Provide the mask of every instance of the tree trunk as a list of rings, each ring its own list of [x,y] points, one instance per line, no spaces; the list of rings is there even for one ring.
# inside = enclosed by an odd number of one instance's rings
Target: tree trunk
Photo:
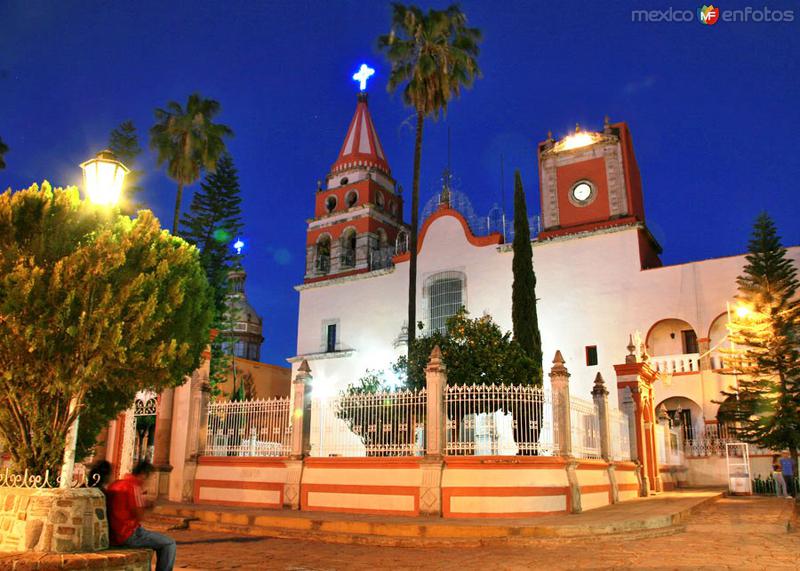
[[[181,206],[182,196],[184,185],[179,182],[177,191],[175,207],[174,212],[174,216],[172,232],[173,235],[177,235],[178,231],[179,219]]]
[[[409,245],[410,255],[408,303],[408,353],[409,363],[411,356],[411,348],[416,336],[416,287],[417,265],[418,218],[419,200],[419,185],[422,141],[423,137],[424,117],[423,112],[417,111],[417,117],[415,143],[412,189],[411,220],[411,225]]]

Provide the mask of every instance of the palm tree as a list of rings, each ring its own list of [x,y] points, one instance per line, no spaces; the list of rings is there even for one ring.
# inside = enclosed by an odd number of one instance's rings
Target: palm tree
[[[3,142],[2,138],[0,138],[0,171],[6,168],[5,158],[5,154],[9,151],[9,147]]]
[[[172,101],[167,104],[166,109],[155,109],[156,124],[150,129],[150,147],[157,152],[157,166],[167,163],[167,175],[178,183],[173,223],[173,234],[177,234],[183,189],[199,180],[202,170],[214,172],[218,160],[227,148],[222,138],[233,135],[231,128],[221,124],[213,123],[212,119],[222,110],[220,104],[216,100],[202,98],[199,94],[195,93],[189,96],[185,110],[179,103]]]
[[[408,345],[410,349],[416,333],[416,283],[420,161],[425,117],[438,118],[452,98],[459,96],[462,87],[470,87],[480,72],[477,61],[481,36],[480,29],[467,27],[467,17],[455,4],[442,11],[430,9],[426,15],[420,8],[394,3],[393,7],[392,28],[389,34],[381,36],[378,41],[379,49],[383,50],[391,65],[391,72],[386,89],[393,92],[403,85],[403,101],[416,110],[416,123],[411,212],[408,324]]]

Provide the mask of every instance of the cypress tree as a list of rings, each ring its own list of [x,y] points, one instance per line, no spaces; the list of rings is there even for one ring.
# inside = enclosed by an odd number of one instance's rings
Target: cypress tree
[[[132,121],[128,120],[122,123],[110,133],[108,147],[130,171],[125,178],[125,185],[124,200],[119,209],[125,214],[131,215],[144,206],[139,200],[139,195],[143,189],[140,185],[141,172],[136,169],[137,158],[141,153],[135,126]]]
[[[737,278],[738,290],[737,300],[743,310],[734,314],[734,318],[729,325],[731,339],[741,351],[732,353],[730,373],[736,373],[738,389],[724,392],[730,398],[725,404],[726,421],[734,421],[737,434],[743,441],[774,449],[790,448],[794,456],[800,444],[800,301],[796,297],[800,284],[797,275],[797,269],[782,245],[773,222],[766,213],[762,213],[755,222],[742,275]]]
[[[525,195],[519,170],[515,174],[513,258],[512,317],[514,338],[521,346],[525,354],[534,361],[536,372],[533,382],[539,387],[542,383],[542,357],[541,340],[538,322],[535,291],[536,281],[532,260],[532,251]]]
[[[225,152],[217,163],[215,172],[207,173],[199,191],[194,193],[189,211],[183,216],[181,236],[200,249],[200,262],[213,289],[215,314],[212,328],[217,331],[211,343],[210,384],[215,395],[219,394],[218,386],[226,382],[232,371],[232,358],[235,341],[233,334],[233,324],[237,319],[228,303],[228,273],[240,263],[238,255],[233,251],[232,243],[243,227],[239,179],[238,174],[231,156]]]

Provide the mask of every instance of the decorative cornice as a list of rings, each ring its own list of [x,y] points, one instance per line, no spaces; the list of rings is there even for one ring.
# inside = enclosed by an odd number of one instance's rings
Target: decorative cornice
[[[299,292],[308,289],[342,284],[363,279],[375,277],[388,274],[394,272],[394,266],[382,269],[370,271],[363,271],[350,275],[327,279],[322,278],[317,281],[312,281],[294,286],[294,289]]]
[[[297,355],[286,359],[288,363],[293,363],[326,359],[346,358],[351,356],[355,353],[355,349],[347,349],[345,350],[339,350],[331,352],[322,352]]]

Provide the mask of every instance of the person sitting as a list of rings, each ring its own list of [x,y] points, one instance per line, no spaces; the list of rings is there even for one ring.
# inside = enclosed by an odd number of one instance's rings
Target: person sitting
[[[113,545],[134,548],[149,548],[155,550],[157,558],[156,571],[172,571],[176,555],[176,543],[173,539],[163,534],[147,530],[141,524],[145,506],[142,490],[143,486],[153,472],[153,465],[146,461],[142,461],[137,464],[131,473],[107,487],[108,501],[110,510],[109,521],[110,540]]]

